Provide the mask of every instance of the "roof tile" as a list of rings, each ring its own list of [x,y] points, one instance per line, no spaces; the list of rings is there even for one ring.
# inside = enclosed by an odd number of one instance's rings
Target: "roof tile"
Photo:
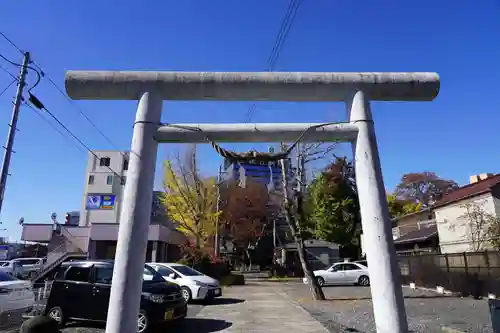
[[[500,174],[497,174],[488,178],[475,183],[466,185],[455,190],[444,196],[434,204],[432,208],[446,205],[468,198],[485,193],[491,191],[491,188],[499,184],[500,184]]]

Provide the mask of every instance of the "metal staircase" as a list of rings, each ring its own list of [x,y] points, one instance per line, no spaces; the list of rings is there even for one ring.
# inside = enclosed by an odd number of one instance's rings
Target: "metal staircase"
[[[70,258],[78,258],[83,259],[87,257],[87,253],[80,248],[71,240],[71,236],[67,230],[63,227],[54,232],[48,248],[52,248],[47,255],[47,260],[39,274],[30,281],[34,284],[43,280],[49,276],[51,272],[63,262]]]

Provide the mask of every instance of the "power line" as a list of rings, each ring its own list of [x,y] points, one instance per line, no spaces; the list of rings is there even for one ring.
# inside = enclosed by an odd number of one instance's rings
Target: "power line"
[[[29,92],[29,100],[33,105],[36,108],[44,111],[55,121],[76,141],[90,153],[101,162],[101,158],[95,154],[93,150],[86,144],[75,134],[63,123],[49,110],[45,107],[41,101],[35,96]],[[105,165],[109,170],[123,182],[125,182],[125,179],[111,168],[109,165]]]
[[[63,132],[56,126],[42,115],[39,111],[40,110],[35,109],[32,105],[25,102],[23,104],[28,107],[39,117],[48,125],[66,139],[68,139],[67,135]],[[81,150],[81,147],[75,144],[74,141],[69,141],[74,147],[80,150]]]
[[[77,105],[48,75],[45,75],[45,79],[46,77],[52,85],[58,90],[60,94],[64,96],[67,101],[74,107],[76,111],[78,111],[80,115],[84,117],[84,118],[102,137],[112,146],[117,150],[121,152],[121,149],[118,148],[104,132],[100,130],[97,126]]]
[[[268,59],[268,71],[272,71],[274,68],[281,52],[283,46],[286,40],[292,24],[295,18],[298,9],[300,5],[300,0],[292,0],[288,8],[287,13],[284,18],[279,32],[276,39],[275,44]]]
[[[41,79],[41,73],[36,69],[28,65],[27,64],[26,68],[31,70],[35,72],[37,75],[37,80],[34,85],[33,85],[28,89],[28,93],[29,92],[36,87],[40,83]],[[16,63],[10,60],[6,57],[0,53],[0,57],[10,64],[19,68],[23,67],[23,65]]]
[[[6,87],[6,88],[1,91],[0,94],[0,98],[14,83],[18,80],[16,79],[17,80],[12,80]]]
[[[267,71],[273,71],[275,67],[277,61],[281,53],[282,48],[287,39],[290,30],[292,26],[296,16],[298,10],[302,0],[291,0],[287,9],[285,16],[282,21],[280,28],[273,47],[267,61]],[[250,122],[257,108],[255,103],[252,103],[248,110],[246,114],[246,122]]]
[[[15,80],[18,81],[18,78],[2,66],[0,64],[0,69],[1,69]]]
[[[22,54],[24,54],[24,53],[12,40],[7,37],[4,33],[0,32],[0,35],[6,39],[7,41],[8,42],[16,49]]]
[[[52,79],[43,69],[38,63],[32,60],[31,63],[38,68],[38,71],[32,68],[31,69],[37,72],[38,75],[47,79],[59,92],[73,107],[108,143],[117,150],[124,156],[124,155],[121,151],[103,131],[99,129],[95,123],[85,114],[82,109],[78,107],[76,103],[72,100],[69,97],[59,85],[55,83]],[[7,37],[4,33],[0,32],[0,35],[4,37],[12,46],[22,53],[22,51],[12,40]],[[13,64],[14,63],[10,61],[2,56],[2,58]],[[34,88],[35,87],[31,87],[30,90]]]

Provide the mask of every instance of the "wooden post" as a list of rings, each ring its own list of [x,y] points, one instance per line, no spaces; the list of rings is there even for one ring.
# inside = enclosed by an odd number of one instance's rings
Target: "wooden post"
[[[466,252],[463,252],[464,265],[464,267],[466,276],[467,278],[469,274],[468,269],[467,254]]]
[[[488,252],[486,249],[483,254],[484,254],[485,262],[486,263],[487,277],[490,278],[490,264]]]

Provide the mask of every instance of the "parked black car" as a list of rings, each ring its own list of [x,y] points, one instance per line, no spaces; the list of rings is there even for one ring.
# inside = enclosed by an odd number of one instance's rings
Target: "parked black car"
[[[45,309],[45,315],[53,318],[63,327],[67,320],[105,322],[107,317],[113,270],[113,261],[73,261],[63,263],[56,274]],[[165,322],[183,319],[187,312],[187,305],[182,296],[181,291],[178,285],[165,281],[157,272],[145,264],[144,273],[144,278],[140,308],[140,312],[138,316],[138,332],[146,332],[152,325]]]

